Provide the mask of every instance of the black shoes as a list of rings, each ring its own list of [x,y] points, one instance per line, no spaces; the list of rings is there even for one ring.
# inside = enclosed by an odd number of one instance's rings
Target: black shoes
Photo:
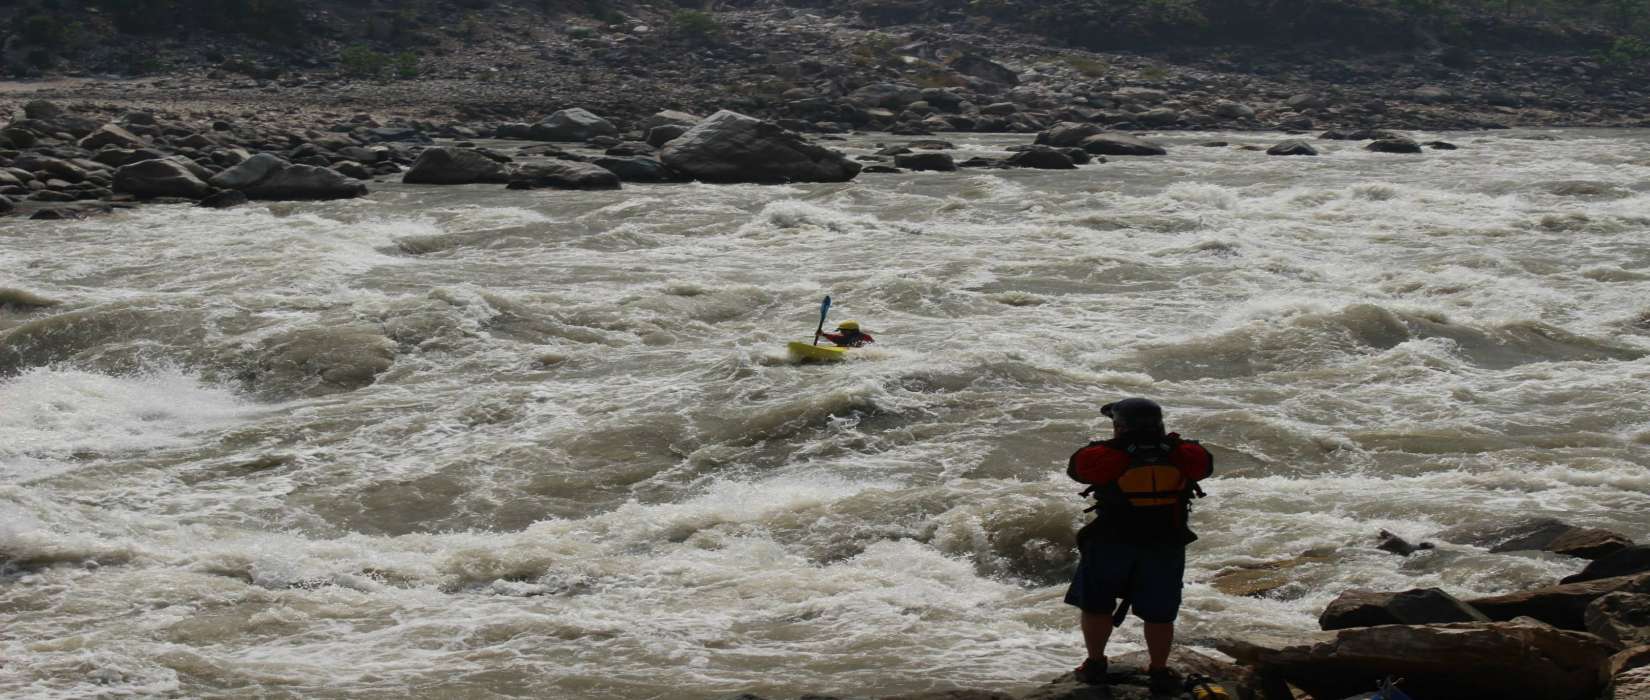
[[[1166,668],[1151,669],[1148,673],[1149,677],[1149,686],[1151,693],[1155,696],[1179,696],[1185,691],[1184,684],[1179,675]]]
[[[1077,682],[1089,685],[1104,685],[1108,684],[1107,667],[1107,661],[1103,659],[1087,659],[1073,672]]]

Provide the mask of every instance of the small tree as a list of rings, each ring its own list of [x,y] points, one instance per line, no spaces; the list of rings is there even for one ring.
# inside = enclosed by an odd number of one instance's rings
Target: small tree
[[[357,44],[344,49],[340,54],[340,63],[343,70],[346,74],[356,77],[373,78],[380,77],[388,67],[390,63],[390,57],[361,44]]]
[[[714,43],[720,39],[722,30],[721,26],[711,13],[693,10],[680,10],[672,14],[671,25],[673,33],[693,43]]]
[[[418,56],[414,53],[407,50],[396,55],[395,60],[395,71],[397,76],[402,79],[410,79],[415,78],[419,75]]]

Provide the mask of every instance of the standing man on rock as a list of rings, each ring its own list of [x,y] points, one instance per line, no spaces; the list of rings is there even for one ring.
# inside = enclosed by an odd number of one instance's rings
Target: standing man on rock
[[[1078,532],[1080,562],[1064,601],[1081,609],[1080,622],[1088,658],[1074,673],[1080,682],[1098,685],[1107,683],[1106,645],[1115,625],[1122,624],[1131,606],[1144,623],[1144,634],[1150,660],[1149,672],[1153,693],[1180,693],[1179,681],[1167,666],[1181,595],[1186,545],[1196,539],[1187,522],[1189,499],[1202,493],[1195,484],[1212,473],[1212,455],[1196,442],[1165,431],[1161,406],[1145,398],[1129,398],[1102,406],[1101,413],[1113,421],[1112,439],[1092,442],[1072,454],[1066,471],[1072,479],[1090,485],[1084,494],[1096,498],[1096,518]]]

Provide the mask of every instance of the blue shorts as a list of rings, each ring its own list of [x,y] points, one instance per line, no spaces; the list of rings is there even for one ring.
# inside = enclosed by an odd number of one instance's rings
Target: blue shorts
[[[1119,598],[1128,598],[1136,615],[1148,623],[1167,623],[1176,620],[1182,596],[1185,549],[1181,544],[1137,544],[1091,540],[1082,546],[1079,565],[1063,601],[1088,613],[1111,615]]]

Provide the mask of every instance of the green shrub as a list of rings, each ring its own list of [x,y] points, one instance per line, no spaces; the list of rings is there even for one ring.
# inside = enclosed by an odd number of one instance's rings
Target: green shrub
[[[380,53],[364,45],[358,44],[349,47],[340,52],[339,60],[341,68],[345,74],[356,77],[371,78],[380,77],[389,66],[392,59],[387,55]]]
[[[395,55],[395,72],[397,76],[402,79],[412,79],[417,77],[419,73],[418,56],[414,53],[409,51],[405,51]]]
[[[1636,37],[1618,37],[1609,47],[1601,52],[1598,57],[1601,62],[1614,67],[1620,67],[1632,64],[1650,57],[1650,44]]]
[[[1104,61],[1083,56],[1073,55],[1063,56],[1065,62],[1080,74],[1091,78],[1103,76],[1109,72],[1110,66]]]
[[[693,10],[679,10],[671,15],[671,27],[674,34],[695,43],[710,43],[720,39],[722,29],[720,24],[710,13]]]

